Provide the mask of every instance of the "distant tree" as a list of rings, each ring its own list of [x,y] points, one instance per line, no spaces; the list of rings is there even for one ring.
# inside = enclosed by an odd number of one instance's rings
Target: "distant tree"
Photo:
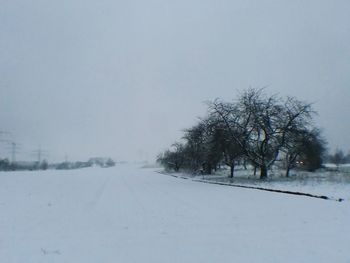
[[[289,178],[290,170],[296,167],[297,165],[297,161],[306,150],[305,148],[306,146],[305,142],[310,134],[307,130],[291,129],[286,137],[285,143],[283,147],[282,148],[282,152],[284,153],[285,157],[284,156],[285,162],[286,172],[285,176]]]
[[[207,163],[209,148],[207,142],[208,137],[207,134],[207,127],[205,121],[200,121],[197,125],[185,130],[185,133],[183,137],[185,144],[183,153],[185,153],[186,157],[186,167],[193,172],[203,171],[206,161]],[[210,170],[210,167],[206,168]]]
[[[339,165],[344,163],[345,161],[345,156],[342,150],[338,149],[337,148],[334,154],[331,159],[332,163],[334,163],[337,167],[339,170]]]
[[[323,160],[326,152],[326,146],[327,144],[324,138],[322,137],[321,132],[319,129],[313,129],[311,133],[305,139],[303,143],[304,143],[304,150],[300,158],[304,165],[307,170],[312,172],[322,167]]]
[[[211,134],[211,138],[210,142],[215,150],[211,150],[216,157],[215,161],[218,163],[222,161],[228,166],[230,167],[230,177],[233,179],[236,162],[238,162],[239,158],[243,156],[243,151],[241,146],[237,143],[238,142],[231,137],[236,136],[236,137],[240,136],[238,130],[234,129],[229,130],[224,123],[219,120],[215,120],[214,124],[211,125],[212,129]],[[232,136],[231,135],[232,132]]]
[[[200,122],[196,125],[189,129],[185,130],[185,134],[183,138],[185,142],[185,148],[184,152],[186,161],[185,162],[186,167],[193,172],[201,171],[202,173],[211,174],[212,170],[216,170],[220,163],[228,152],[230,143],[227,140],[228,138],[226,134],[225,127],[216,119],[211,116],[200,120]]]
[[[349,164],[350,162],[350,150],[347,155],[346,155],[344,159],[344,163]]]
[[[44,159],[41,163],[40,165],[40,169],[43,170],[47,170],[48,168],[48,164],[47,160]]]
[[[66,170],[71,169],[71,165],[72,167],[71,163],[67,162],[61,162],[63,163],[59,163],[56,167],[57,170]]]
[[[108,158],[108,160],[106,162],[106,166],[109,167],[115,166],[115,162],[110,158]]]
[[[172,169],[177,172],[181,169],[184,163],[184,148],[183,144],[179,143],[174,143],[171,150],[167,150],[163,153],[157,156],[157,162],[164,166],[167,169]]]
[[[1,160],[0,161],[0,171],[7,171],[11,169],[10,161],[7,159],[3,159]]]

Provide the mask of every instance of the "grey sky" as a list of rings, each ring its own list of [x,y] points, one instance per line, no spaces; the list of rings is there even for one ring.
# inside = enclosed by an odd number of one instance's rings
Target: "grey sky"
[[[63,160],[66,153],[72,159],[85,159],[91,156],[111,156],[118,160],[131,160],[150,159],[181,137],[181,130],[195,123],[197,117],[205,114],[204,101],[218,97],[229,100],[235,97],[237,91],[251,87],[268,86],[267,92],[293,96],[315,103],[314,108],[320,113],[317,119],[333,149],[338,146],[346,150],[350,149],[349,121],[350,97],[350,0],[257,1],[159,0],[144,1],[86,0],[62,0],[58,1],[36,0],[0,0],[0,130],[10,131],[14,139],[22,144],[20,159],[30,159],[29,152],[40,146],[49,151],[51,160]],[[7,154],[0,150],[0,158]]]

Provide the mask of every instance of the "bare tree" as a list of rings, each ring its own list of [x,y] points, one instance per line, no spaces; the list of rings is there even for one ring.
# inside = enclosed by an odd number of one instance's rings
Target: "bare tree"
[[[315,130],[310,131],[305,129],[302,130],[298,129],[291,129],[287,134],[284,146],[282,147],[282,151],[285,155],[286,177],[289,177],[290,171],[298,165],[303,166],[305,161],[311,157],[308,157],[308,152],[311,152],[312,150],[307,148],[312,148],[316,144],[311,143],[317,135],[318,132]],[[317,156],[317,152],[322,155],[322,152],[314,151]]]
[[[173,149],[169,150],[167,150],[161,154],[157,156],[157,161],[167,169],[174,169],[177,173],[183,165],[184,161],[184,153],[183,155],[184,149],[184,145],[180,143],[174,143],[172,146]]]
[[[289,176],[290,169],[294,168],[297,158],[304,159],[309,170],[317,169],[321,164],[325,146],[325,142],[320,135],[320,130],[314,129],[312,121],[313,112],[311,105],[291,97],[283,99],[275,95],[269,96],[264,93],[264,89],[249,89],[241,94],[236,102],[224,102],[217,99],[208,103],[209,109],[209,115],[205,118],[200,120],[196,125],[185,131],[183,138],[185,144],[174,144],[171,150],[166,151],[159,159],[164,164],[177,170],[182,167],[195,172],[200,171],[210,174],[222,161],[231,168],[230,177],[233,177],[236,162],[242,158],[252,164],[254,168],[254,174],[259,169],[261,179],[267,178],[269,170],[282,152],[285,156],[287,167],[286,176]]]
[[[207,151],[208,151],[206,142],[207,140],[206,128],[206,124],[201,120],[198,124],[189,129],[185,130],[185,134],[184,134],[183,138],[186,142],[185,146],[186,150],[187,162],[187,166],[191,171],[196,172],[203,169],[203,166],[206,160]]]
[[[304,140],[304,150],[300,158],[301,158],[304,167],[309,171],[314,171],[322,167],[323,160],[326,150],[326,146],[327,144],[325,140],[322,136],[320,130],[316,128],[314,128],[306,138],[306,140]]]
[[[227,127],[231,137],[241,148],[244,154],[254,166],[260,168],[260,178],[263,179],[267,177],[269,168],[274,164],[282,147],[286,142],[286,137],[291,129],[296,126],[307,125],[312,113],[310,105],[299,101],[294,98],[289,98],[285,101],[276,96],[266,96],[262,89],[250,89],[241,95],[237,103],[225,103],[217,100],[210,104],[211,113],[217,115]]]
[[[214,162],[217,163],[221,160],[228,166],[230,167],[230,177],[233,178],[234,174],[235,165],[237,161],[243,154],[242,148],[240,146],[230,135],[231,131],[233,134],[233,130],[230,131],[222,121],[214,116],[208,117],[208,123],[207,128],[209,136],[210,154],[214,156]],[[238,136],[237,132],[234,136]]]

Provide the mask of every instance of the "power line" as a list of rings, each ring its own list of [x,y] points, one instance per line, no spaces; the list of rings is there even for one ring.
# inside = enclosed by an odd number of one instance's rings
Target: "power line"
[[[41,163],[41,160],[43,156],[47,156],[47,152],[48,153],[46,150],[42,150],[41,146],[38,147],[40,148],[36,149],[38,150],[32,151],[32,155],[35,155],[37,158],[38,163]]]
[[[8,137],[12,136],[11,135],[11,133],[6,131],[0,131],[0,143],[9,144],[13,143],[12,142]],[[13,151],[12,147],[10,148],[6,147],[2,148],[7,151],[10,151],[12,158],[12,160],[15,160],[16,156],[15,155],[17,150],[15,148]],[[4,153],[3,150],[2,153]]]
[[[1,142],[9,143],[11,141],[7,139],[1,139],[2,136],[5,135],[11,135],[11,133],[3,131],[0,131],[0,143]]]

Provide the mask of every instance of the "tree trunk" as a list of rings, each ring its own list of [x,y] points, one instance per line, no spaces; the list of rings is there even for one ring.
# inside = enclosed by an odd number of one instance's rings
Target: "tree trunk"
[[[298,155],[296,154],[294,155],[287,155],[286,164],[286,177],[289,177],[290,173],[290,170],[294,168],[294,164],[296,159]]]
[[[261,167],[260,165],[260,179],[266,179],[268,174],[267,172],[267,168],[266,165],[262,165]]]
[[[244,170],[247,170],[247,166],[246,161],[244,158],[243,163]]]
[[[287,165],[286,172],[286,177],[288,178],[290,173],[291,167],[290,169],[290,165]]]
[[[210,163],[206,165],[207,167],[207,174],[211,175],[212,173],[212,166]]]
[[[233,178],[234,176],[235,163],[234,160],[231,164],[230,169],[230,178]]]

